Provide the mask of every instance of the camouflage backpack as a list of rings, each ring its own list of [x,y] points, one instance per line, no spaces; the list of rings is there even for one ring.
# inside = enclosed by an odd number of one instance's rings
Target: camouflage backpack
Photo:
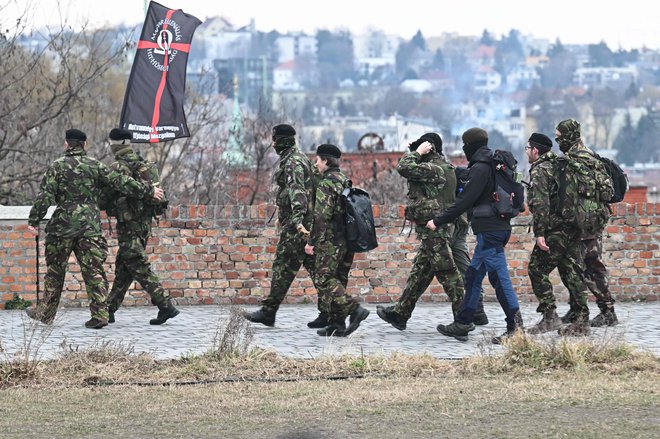
[[[559,157],[556,162],[556,166],[558,181],[558,202],[556,206],[556,213],[568,223],[582,231],[583,235],[591,235],[596,233],[604,227],[609,219],[610,213],[604,200],[600,199],[600,189],[597,184],[598,179],[596,174],[603,171],[596,160],[590,160],[583,155]]]
[[[121,222],[130,221],[138,217],[146,211],[152,217],[157,218],[163,215],[167,210],[169,202],[165,194],[162,200],[156,200],[152,198],[138,200],[127,197],[121,193],[109,188],[105,188],[100,196],[99,205],[99,210],[105,210],[108,217],[115,217]],[[131,170],[131,176],[135,179],[143,182],[150,186],[160,186],[158,169],[155,163],[142,159],[138,161],[123,161]]]

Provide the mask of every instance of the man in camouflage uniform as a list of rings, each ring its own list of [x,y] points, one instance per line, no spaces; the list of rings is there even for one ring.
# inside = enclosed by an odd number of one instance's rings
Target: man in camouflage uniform
[[[607,270],[602,261],[602,240],[603,228],[592,235],[582,235],[582,250],[584,258],[586,284],[591,293],[595,296],[600,312],[589,324],[594,327],[613,326],[619,323],[614,308],[614,300],[609,291]],[[568,159],[582,160],[589,163],[594,171],[597,179],[596,186],[599,191],[600,200],[610,200],[614,192],[613,185],[601,162],[595,157],[593,152],[582,143],[579,122],[573,119],[568,119],[559,123],[556,128],[556,139],[561,150]],[[569,312],[561,318],[564,323],[574,323],[579,317],[576,304],[571,301]],[[603,209],[608,209],[609,214],[609,206],[603,201]]]
[[[318,330],[317,333],[322,336],[348,336],[357,329],[362,321],[369,315],[369,311],[362,307],[356,300],[346,293],[347,267],[349,271],[354,258],[354,253],[348,251],[345,236],[344,209],[341,199],[342,192],[351,186],[351,182],[339,169],[340,150],[335,145],[324,144],[317,147],[316,167],[322,175],[316,191],[313,225],[305,250],[306,255],[315,256],[315,282],[320,300],[324,300],[328,315],[328,323],[326,327]],[[345,320],[350,315],[349,325],[346,327]]]
[[[377,310],[379,317],[389,323],[397,329],[404,330],[418,300],[428,287],[435,276],[439,281],[452,304],[452,310],[456,314],[464,295],[463,282],[449,248],[448,243],[453,233],[453,223],[431,230],[426,227],[426,223],[453,203],[455,199],[457,183],[454,167],[442,156],[442,140],[437,133],[427,133],[410,145],[410,151],[402,157],[396,169],[408,181],[408,196],[410,201],[406,209],[406,218],[414,223],[421,244],[403,294],[394,306],[386,307],[378,305]]]
[[[159,326],[180,313],[172,303],[168,293],[162,286],[157,275],[152,271],[150,263],[145,251],[148,239],[151,234],[152,220],[155,216],[155,208],[153,204],[139,198],[129,197],[115,191],[111,196],[110,202],[115,211],[117,219],[117,230],[119,247],[115,264],[115,279],[108,299],[109,317],[109,323],[114,323],[116,310],[120,307],[131,284],[136,279],[151,297],[151,302],[158,307],[158,314],[156,318],[150,320],[150,324]],[[136,178],[148,171],[144,166],[143,161],[131,147],[132,133],[126,130],[114,128],[109,135],[110,145],[116,161],[111,165],[111,169],[124,175]],[[157,186],[159,182],[151,182]]]
[[[307,237],[312,226],[314,199],[314,173],[312,165],[308,157],[300,151],[295,142],[296,131],[292,126],[285,124],[274,126],[272,132],[273,147],[280,158],[278,170],[274,173],[274,178],[279,188],[276,199],[280,235],[272,270],[271,290],[269,296],[263,300],[260,309],[251,313],[245,313],[244,317],[250,321],[274,327],[276,313],[299,269],[304,265],[313,280],[314,278],[314,262],[312,257],[305,254],[304,249]],[[325,309],[323,300],[319,296],[319,317],[307,325],[311,327],[325,327],[327,323],[327,309]]]
[[[575,309],[576,313],[588,316],[588,307],[583,275],[584,265],[580,246],[574,244],[580,240],[581,232],[573,225],[564,221],[555,210],[558,203],[558,192],[557,157],[551,150],[553,140],[542,134],[533,132],[525,148],[530,165],[530,186],[528,190],[528,205],[533,217],[533,230],[536,241],[529,261],[528,272],[533,291],[539,302],[537,311],[543,315],[541,321],[527,331],[533,335],[558,330],[563,325],[557,313],[553,288],[548,275],[557,267],[563,283],[568,290],[572,301],[576,304]]]
[[[98,329],[108,325],[107,292],[107,281],[103,267],[107,252],[107,244],[102,234],[98,204],[101,187],[111,186],[131,196],[162,198],[162,189],[148,186],[109,169],[100,162],[86,155],[86,135],[77,129],[66,130],[65,143],[65,156],[55,161],[47,170],[42,180],[39,193],[30,212],[28,230],[37,237],[39,223],[51,205],[56,203],[57,207],[46,227],[45,252],[47,267],[44,283],[44,297],[36,309],[28,309],[27,313],[32,318],[48,324],[54,320],[64,284],[65,275],[70,253],[74,252],[80,265],[90,303],[91,319],[85,323],[85,327]]]

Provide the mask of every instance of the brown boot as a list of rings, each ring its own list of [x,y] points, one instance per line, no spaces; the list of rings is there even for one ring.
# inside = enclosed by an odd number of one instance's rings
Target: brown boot
[[[556,307],[545,309],[541,321],[527,331],[530,334],[540,334],[552,331],[558,330],[562,326],[562,322],[556,311]]]
[[[563,327],[559,328],[558,333],[561,336],[586,336],[590,334],[590,326],[588,320],[586,321],[579,321],[575,322]]]

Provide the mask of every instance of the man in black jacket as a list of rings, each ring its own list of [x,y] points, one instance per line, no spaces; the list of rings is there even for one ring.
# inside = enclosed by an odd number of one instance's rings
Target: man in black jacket
[[[486,274],[495,290],[496,296],[506,315],[507,331],[501,336],[493,338],[493,343],[500,344],[503,339],[514,333],[517,329],[522,328],[522,319],[517,298],[510,279],[504,248],[511,236],[511,227],[509,219],[501,218],[495,214],[492,204],[495,185],[495,178],[492,163],[492,152],[488,147],[488,134],[484,129],[474,127],[463,133],[462,139],[464,144],[463,149],[469,162],[469,175],[468,182],[454,203],[440,215],[427,223],[427,227],[434,230],[441,225],[454,222],[464,212],[472,210],[472,228],[477,237],[477,243],[472,260],[466,274],[465,297],[453,323],[446,325],[438,325],[437,330],[444,335],[452,337],[465,342],[469,332],[474,329],[473,321],[480,297],[481,284]]]

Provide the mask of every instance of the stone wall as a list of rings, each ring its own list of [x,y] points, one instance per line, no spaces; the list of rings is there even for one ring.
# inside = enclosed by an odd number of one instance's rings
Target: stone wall
[[[149,242],[148,251],[155,270],[161,277],[164,286],[180,304],[256,304],[269,290],[272,261],[278,236],[274,219],[268,223],[274,209],[268,205],[253,206],[174,206],[154,229],[154,235]],[[610,270],[611,291],[617,300],[657,300],[660,296],[660,203],[617,204],[604,241],[604,260]],[[397,299],[402,292],[418,246],[414,233],[409,236],[409,227],[403,228],[403,206],[375,206],[380,246],[367,254],[357,255],[349,282],[349,293],[362,296],[366,302],[386,302]],[[26,220],[29,207],[0,207],[0,308],[17,293],[26,300],[36,299],[35,239],[27,232]],[[516,218],[513,237],[506,251],[513,283],[522,301],[535,301],[530,286],[526,268],[533,241],[529,228],[530,216],[524,215]],[[86,294],[77,263],[72,255],[62,300],[63,306],[86,306]],[[315,302],[315,289],[303,268],[287,296],[287,303]],[[435,280],[421,300],[430,301],[445,301],[446,297]],[[129,291],[125,305],[144,305],[149,303],[148,297],[138,289]],[[107,268],[108,280],[113,281],[113,263],[116,251],[116,238],[111,238]],[[42,290],[45,267],[42,233],[40,244],[40,285]],[[568,294],[553,272],[556,292],[564,302]],[[487,300],[495,300],[493,290],[486,285]],[[110,233],[108,220],[103,220],[107,237]],[[474,241],[470,235],[469,246],[473,249]]]

